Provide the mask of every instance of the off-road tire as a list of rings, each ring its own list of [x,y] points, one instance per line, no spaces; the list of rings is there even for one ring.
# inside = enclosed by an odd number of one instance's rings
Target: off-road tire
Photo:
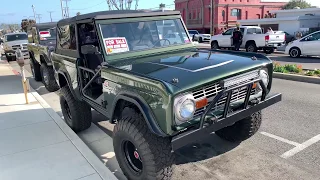
[[[91,125],[92,118],[91,109],[89,105],[82,101],[75,99],[70,91],[68,86],[64,86],[61,88],[60,95],[60,103],[65,122],[73,131],[78,132],[88,129]]]
[[[30,68],[33,76],[36,82],[37,80],[38,82],[42,80],[41,75],[40,69],[40,65],[38,63],[34,63],[32,59],[30,59]]]
[[[219,136],[221,138],[231,142],[240,142],[245,140],[249,138],[255,134],[257,132],[261,125],[262,119],[261,111],[258,111],[250,116],[237,122],[231,126],[229,126],[215,132],[215,134]]]
[[[211,41],[211,49],[219,49],[219,46],[217,41],[213,41],[212,43]]]
[[[57,91],[59,88],[59,86],[56,81],[54,75],[54,69],[52,67],[48,67],[45,63],[42,63],[40,69],[42,82],[45,86],[48,91],[51,92]],[[48,83],[47,81],[46,83],[44,76],[43,77],[43,72],[47,72]]]
[[[246,46],[246,51],[249,52],[257,52],[258,49],[257,48],[255,43],[251,42]]]
[[[299,58],[301,55],[301,51],[298,47],[294,47],[290,49],[289,52],[290,57],[295,58]],[[295,54],[294,52],[295,50]]]
[[[133,109],[127,107],[122,111],[122,116],[115,126],[113,132],[113,140],[114,152],[116,153],[116,157],[123,172],[129,180],[169,180],[172,175],[173,169],[172,165],[174,161],[174,155],[171,151],[170,139],[157,136],[151,133],[142,115]],[[130,141],[135,147],[141,159],[142,165],[142,169],[140,174],[134,171],[130,164],[124,151],[124,143]]]

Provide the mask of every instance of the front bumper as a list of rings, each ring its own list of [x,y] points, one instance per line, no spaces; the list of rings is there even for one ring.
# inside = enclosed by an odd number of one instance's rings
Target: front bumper
[[[14,50],[6,50],[5,53],[6,55],[12,57],[12,56],[16,56],[16,51]],[[24,59],[29,59],[30,58],[28,50],[23,50],[22,53]]]
[[[239,86],[224,90],[218,94],[216,96],[206,109],[202,116],[198,127],[188,130],[178,135],[173,137],[171,143],[174,151],[180,148],[198,140],[208,136],[210,134],[223,128],[231,125],[238,121],[250,116],[254,113],[259,111],[272,105],[282,100],[282,94],[277,94],[270,96],[269,95],[266,99],[267,89],[260,79],[258,79]],[[234,112],[230,112],[230,109],[229,109],[232,92],[234,90],[246,86],[251,89],[254,83],[258,82],[262,88],[262,94],[261,99],[255,99],[250,101],[250,90],[246,95],[244,102],[241,107],[241,108]],[[228,97],[221,117],[210,116],[212,109],[217,102],[224,97]]]

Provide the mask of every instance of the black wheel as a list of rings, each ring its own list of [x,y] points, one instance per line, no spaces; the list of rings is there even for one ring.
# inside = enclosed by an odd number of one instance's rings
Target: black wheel
[[[224,128],[215,132],[219,137],[228,141],[235,142],[243,141],[249,138],[255,134],[257,132],[261,125],[262,119],[261,111],[259,111],[255,113],[251,115],[251,116],[241,120],[230,126]]]
[[[30,66],[31,72],[36,82],[37,81],[41,81],[43,79],[41,78],[40,65],[38,63],[34,63],[33,60],[30,59]]]
[[[217,41],[213,41],[211,44],[211,49],[219,49],[219,46]]]
[[[8,56],[7,54],[5,55],[8,62],[12,61],[16,58],[13,56]]]
[[[79,132],[89,128],[91,125],[92,118],[90,106],[85,103],[86,102],[79,101],[74,98],[68,87],[69,86],[65,86],[61,88],[60,103],[65,122],[66,122],[68,126],[76,132]]]
[[[248,52],[257,52],[257,48],[255,44],[256,43],[251,43],[247,45],[246,50]]]
[[[173,169],[172,165],[174,161],[174,155],[171,151],[170,138],[165,138],[159,137],[151,133],[148,128],[142,115],[138,113],[134,110],[129,108],[125,108],[122,113],[122,116],[120,120],[116,125],[113,132],[113,140],[114,152],[116,153],[116,157],[123,172],[129,180],[166,180],[171,178]]]
[[[272,48],[265,48],[263,49],[264,53],[269,54],[270,54],[274,53],[274,49]]]
[[[48,67],[46,64],[42,63],[40,69],[42,81],[48,91],[53,92],[58,90],[59,88],[59,86],[56,81],[54,75],[54,71],[52,67]]]
[[[289,53],[290,57],[295,58],[296,58],[300,57],[301,53],[301,50],[299,48],[295,47],[293,49],[292,47],[289,51]]]
[[[202,37],[199,37],[199,38],[198,42],[201,43],[203,42]]]

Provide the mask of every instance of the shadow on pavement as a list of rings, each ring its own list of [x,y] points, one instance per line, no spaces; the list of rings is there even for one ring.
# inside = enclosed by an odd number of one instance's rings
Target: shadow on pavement
[[[303,56],[299,57],[301,58],[291,58],[288,56],[282,56],[284,57],[278,56],[280,57],[272,58],[274,61],[284,62],[288,62],[303,63],[320,63],[320,59],[319,57]]]
[[[188,145],[176,151],[177,156],[176,157],[176,163],[177,165],[182,164],[186,164],[192,162],[196,162],[212,158],[220,155],[232,150],[233,149],[237,147],[240,143],[233,143],[223,140],[213,133],[207,137],[202,140],[199,141]]]

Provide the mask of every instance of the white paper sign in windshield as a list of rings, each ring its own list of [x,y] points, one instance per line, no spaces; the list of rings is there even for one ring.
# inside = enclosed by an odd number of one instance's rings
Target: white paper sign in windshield
[[[107,54],[112,54],[125,52],[129,51],[129,49],[126,38],[124,37],[117,37],[113,38],[105,38],[104,40]]]
[[[41,38],[46,38],[51,37],[51,35],[49,31],[40,31],[39,33]]]

